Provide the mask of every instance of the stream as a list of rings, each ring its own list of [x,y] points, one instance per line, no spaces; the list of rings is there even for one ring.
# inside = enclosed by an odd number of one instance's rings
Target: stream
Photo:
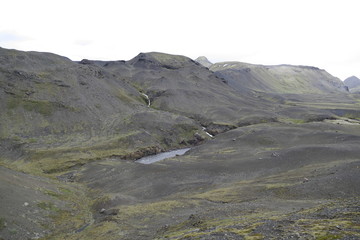
[[[149,164],[160,161],[165,159],[174,157],[178,155],[182,155],[186,153],[186,152],[190,150],[190,148],[183,148],[185,149],[180,149],[167,152],[161,153],[154,155],[144,157],[137,160],[135,161],[138,163],[145,164]]]

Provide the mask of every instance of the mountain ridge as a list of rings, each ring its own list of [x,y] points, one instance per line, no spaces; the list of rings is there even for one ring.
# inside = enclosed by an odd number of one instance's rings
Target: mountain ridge
[[[310,66],[299,66],[283,64],[284,65],[271,65],[271,66],[251,64],[238,62],[222,62],[211,65],[210,69],[220,76],[230,81],[235,88],[247,87],[248,88],[254,90],[284,94],[301,93],[306,93],[325,94],[331,92],[347,92],[347,89],[341,80],[331,75],[324,70]]]

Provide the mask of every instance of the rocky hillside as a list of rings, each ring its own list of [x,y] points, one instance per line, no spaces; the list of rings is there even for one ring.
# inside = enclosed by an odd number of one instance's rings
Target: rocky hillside
[[[356,92],[360,92],[360,79],[355,76],[352,76],[344,80],[344,84],[348,87],[350,91],[355,93]]]
[[[238,89],[246,88],[257,91],[284,94],[316,94],[343,93],[347,91],[342,81],[334,77],[325,71],[315,67],[286,65],[270,66],[258,65],[236,62],[223,62],[214,64],[210,68],[210,70],[214,71],[217,75],[226,79],[233,88]]]
[[[144,66],[140,57],[127,62],[93,62],[85,60],[78,63],[63,57],[48,53],[24,52],[13,50],[0,49],[0,105],[2,112],[0,116],[1,159],[31,159],[40,158],[49,159],[59,155],[58,164],[42,164],[42,170],[49,171],[57,168],[59,164],[64,168],[68,165],[63,162],[75,164],[74,158],[93,159],[101,157],[117,156],[125,158],[138,158],[145,154],[155,153],[167,149],[190,145],[207,138],[199,122],[184,115],[180,115],[176,112],[162,111],[155,107],[162,105],[155,100],[155,95],[166,91],[147,91],[151,96],[149,108],[149,100],[142,87],[137,82],[137,78],[144,79],[145,71],[173,71],[181,61],[170,62],[166,65],[154,66],[145,61]],[[199,70],[208,71],[186,58],[188,64],[193,65],[195,71]],[[149,72],[147,79],[155,81]],[[214,81],[223,84],[220,80],[213,76]]]

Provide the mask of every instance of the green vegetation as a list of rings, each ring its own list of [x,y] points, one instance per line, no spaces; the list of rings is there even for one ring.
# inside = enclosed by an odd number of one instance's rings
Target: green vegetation
[[[44,210],[56,212],[60,211],[61,210],[57,207],[56,207],[54,203],[50,202],[46,202],[42,201],[43,202],[39,202],[38,201],[37,206],[40,208]]]
[[[56,201],[61,201],[67,203],[65,206],[57,207],[53,201],[44,201],[38,202],[37,206],[44,210],[49,211],[49,216],[52,220],[54,224],[49,224],[45,226],[47,229],[52,231],[53,233],[43,239],[52,239],[69,239],[69,233],[73,232],[85,225],[89,225],[93,223],[92,214],[92,205],[94,204],[94,200],[90,200],[89,196],[86,193],[85,189],[81,185],[75,184],[70,185],[58,183],[59,192],[54,192],[47,189],[40,189],[41,191],[50,196]]]
[[[57,108],[57,104],[48,101],[42,100],[36,100],[22,99],[19,97],[14,97],[9,99],[7,105],[8,109],[14,109],[20,107],[21,107],[28,111],[33,111],[41,114],[46,117],[51,115],[55,110]]]
[[[118,90],[117,88],[117,93],[116,95],[119,99],[120,100],[126,103],[130,103],[134,102],[134,98],[129,95],[124,89],[119,88]]]
[[[333,234],[328,234],[320,237],[316,237],[316,240],[333,240],[340,239],[344,236],[343,235]]]
[[[0,218],[0,231],[1,231],[6,228],[6,223],[5,218],[1,217]]]
[[[298,124],[303,124],[307,122],[305,119],[301,119],[287,118],[279,118],[279,122],[287,123]]]
[[[34,111],[41,114],[45,116],[49,116],[54,112],[55,108],[54,104],[48,101],[41,101],[30,100],[23,102],[23,108],[29,111]]]

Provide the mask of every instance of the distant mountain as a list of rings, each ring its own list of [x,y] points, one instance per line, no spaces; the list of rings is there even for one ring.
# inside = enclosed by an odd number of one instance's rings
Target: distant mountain
[[[237,89],[245,88],[258,91],[283,94],[322,94],[346,92],[345,86],[341,80],[331,75],[324,70],[315,67],[286,65],[270,66],[259,65],[237,62],[223,62],[214,64],[209,68],[219,76],[227,80],[231,86]]]
[[[352,77],[349,77],[344,80],[344,84],[350,88],[354,88],[360,86],[360,79],[355,76],[350,76]]]
[[[344,84],[350,89],[350,92],[360,92],[360,79],[355,76],[352,76],[344,80]]]
[[[201,56],[197,58],[196,57],[195,61],[208,68],[213,64],[204,56]]]

